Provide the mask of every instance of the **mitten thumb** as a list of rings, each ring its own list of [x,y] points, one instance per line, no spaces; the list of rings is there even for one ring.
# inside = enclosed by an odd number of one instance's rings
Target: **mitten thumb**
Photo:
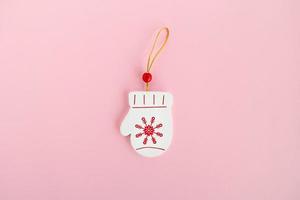
[[[122,122],[120,127],[120,131],[123,136],[127,136],[131,134],[132,133],[132,129],[133,129],[131,124],[129,123],[130,121],[131,120],[127,118],[129,118],[129,113],[128,113]]]

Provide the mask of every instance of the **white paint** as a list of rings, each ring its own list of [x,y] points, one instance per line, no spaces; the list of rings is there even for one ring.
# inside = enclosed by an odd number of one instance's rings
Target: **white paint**
[[[139,91],[135,92],[129,92],[129,102],[130,108],[128,113],[122,123],[120,129],[122,135],[126,136],[131,135],[131,144],[134,150],[141,155],[147,157],[155,157],[160,155],[166,151],[169,147],[171,143],[172,139],[173,132],[172,128],[172,116],[171,109],[173,101],[173,98],[171,94],[166,92],[148,91],[143,92]],[[158,132],[163,134],[161,137],[155,133],[146,135],[144,131],[148,132],[145,128],[148,124],[152,126],[148,126],[148,131],[152,127],[154,128],[154,132]],[[143,145],[143,142],[146,137],[148,138],[147,143]],[[141,129],[135,127],[136,124],[143,126]],[[152,125],[151,124],[151,120],[153,116],[155,119]],[[157,125],[162,123],[162,127],[155,128]],[[142,121],[143,116],[145,118],[146,124]],[[135,136],[140,133],[144,133],[139,137]],[[152,140],[152,136],[156,140],[156,144]]]

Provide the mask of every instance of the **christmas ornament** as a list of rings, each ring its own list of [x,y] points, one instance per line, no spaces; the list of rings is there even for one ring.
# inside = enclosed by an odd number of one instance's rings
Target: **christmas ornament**
[[[139,154],[146,157],[153,157],[158,156],[165,152],[170,146],[172,138],[172,115],[171,110],[173,98],[171,94],[167,92],[155,91],[149,91],[149,87],[152,77],[150,71],[155,60],[166,45],[169,35],[169,29],[164,26],[157,34],[148,58],[146,71],[143,75],[142,78],[145,83],[146,91],[138,91],[130,92],[128,96],[129,104],[130,108],[128,113],[121,124],[120,130],[122,135],[126,136],[130,135],[131,144],[135,151]],[[166,33],[163,43],[153,56],[152,56],[157,44],[159,37],[162,32]]]

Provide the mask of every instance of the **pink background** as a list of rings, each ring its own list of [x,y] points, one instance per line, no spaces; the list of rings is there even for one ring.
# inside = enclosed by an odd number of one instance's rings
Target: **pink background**
[[[1,0],[0,6],[0,200],[50,200],[149,199],[258,200],[300,200],[300,26],[300,3],[296,0],[214,0],[210,1],[188,0],[143,1],[91,0],[81,1],[75,0]],[[134,90],[144,90],[140,77],[144,70],[147,56],[155,31],[165,25],[171,29],[170,39],[166,49],[153,67],[154,80],[151,89],[169,91],[174,94],[174,139],[169,152],[159,158],[149,159],[138,156],[131,148],[128,138],[122,137],[119,132],[119,126],[128,109],[127,92]]]

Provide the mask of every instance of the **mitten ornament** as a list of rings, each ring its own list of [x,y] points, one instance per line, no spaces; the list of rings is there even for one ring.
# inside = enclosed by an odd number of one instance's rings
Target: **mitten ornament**
[[[152,79],[150,71],[154,61],[165,46],[169,36],[169,30],[165,27],[160,30],[157,34],[152,48],[149,54],[146,72],[144,73],[142,78],[146,85],[146,91],[140,91],[130,92],[128,96],[129,106],[130,106],[129,111],[122,123],[120,129],[122,135],[126,136],[130,135],[131,144],[135,151],[139,154],[146,157],[153,157],[158,156],[165,152],[170,146],[172,139],[172,111],[171,109],[173,101],[172,95],[167,92],[153,91],[149,91],[149,84]],[[160,35],[164,31],[166,32],[166,36],[162,45],[152,58],[152,55]]]

